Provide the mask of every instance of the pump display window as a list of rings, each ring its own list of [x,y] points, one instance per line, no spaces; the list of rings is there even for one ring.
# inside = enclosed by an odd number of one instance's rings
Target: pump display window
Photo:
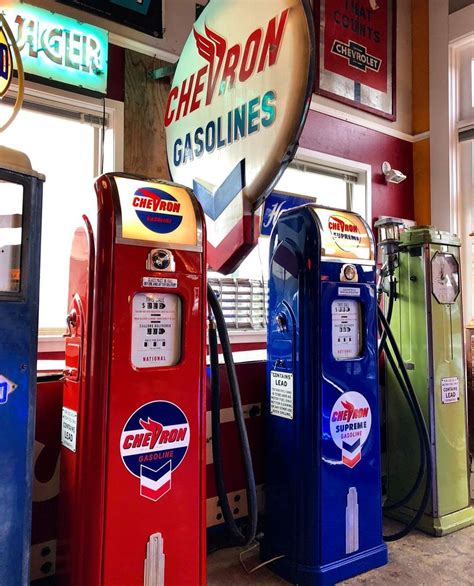
[[[23,186],[6,181],[0,181],[0,293],[19,293],[21,281],[21,259],[22,237],[23,211]]]

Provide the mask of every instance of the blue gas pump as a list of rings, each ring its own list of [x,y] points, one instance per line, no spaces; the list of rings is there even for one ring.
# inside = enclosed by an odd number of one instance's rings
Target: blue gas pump
[[[34,430],[39,286],[40,244],[43,176],[33,171],[28,157],[22,153],[0,146],[0,585],[23,586],[29,582],[29,559],[31,524],[32,474]]]
[[[330,585],[387,563],[387,549],[382,536],[382,523],[377,338],[376,328],[377,308],[375,283],[376,273],[373,235],[365,221],[356,213],[310,205],[306,205],[282,213],[272,234],[269,290],[270,294],[267,381],[266,509],[262,558],[275,561],[268,567],[284,578],[299,585]]]

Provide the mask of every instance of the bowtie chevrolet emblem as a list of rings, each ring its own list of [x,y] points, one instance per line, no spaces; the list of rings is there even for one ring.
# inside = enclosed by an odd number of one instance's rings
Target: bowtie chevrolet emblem
[[[349,65],[364,72],[371,70],[375,72],[379,72],[382,62],[382,60],[368,53],[366,47],[352,41],[346,44],[341,41],[335,40],[332,47],[331,52],[347,60]]]

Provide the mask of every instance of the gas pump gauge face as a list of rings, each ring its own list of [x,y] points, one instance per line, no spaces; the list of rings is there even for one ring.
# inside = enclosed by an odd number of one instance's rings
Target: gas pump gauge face
[[[458,263],[454,256],[451,254],[437,252],[433,257],[431,262],[432,270],[432,285],[433,295],[440,304],[449,304],[454,303],[459,293],[459,268]]]

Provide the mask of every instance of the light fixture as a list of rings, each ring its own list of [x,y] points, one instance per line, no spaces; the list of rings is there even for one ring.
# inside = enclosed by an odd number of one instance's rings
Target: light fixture
[[[406,175],[405,175],[400,171],[392,168],[389,162],[385,161],[382,165],[382,172],[384,175],[387,183],[396,183],[396,184],[400,183],[406,179]]]
[[[381,247],[384,248],[387,254],[392,254],[398,251],[400,240],[400,228],[404,227],[404,222],[400,218],[386,217],[382,217],[374,223],[374,227],[378,229],[378,242]]]

